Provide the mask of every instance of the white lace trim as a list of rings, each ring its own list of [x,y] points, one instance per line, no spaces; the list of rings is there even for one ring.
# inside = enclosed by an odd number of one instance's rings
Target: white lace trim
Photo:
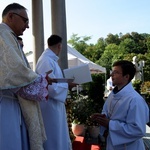
[[[46,97],[48,96],[48,91],[47,87],[48,83],[45,77],[45,75],[39,75],[34,81],[34,82],[24,87],[20,88],[20,90],[16,93],[21,97],[29,100],[42,101],[47,101]]]

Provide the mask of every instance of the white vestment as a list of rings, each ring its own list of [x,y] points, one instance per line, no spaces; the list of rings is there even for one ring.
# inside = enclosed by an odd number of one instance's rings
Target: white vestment
[[[53,83],[51,86],[50,84],[48,88],[49,92],[49,96],[48,101],[47,103],[40,103],[43,117],[44,122],[46,131],[47,139],[47,140],[44,145],[44,149],[47,150],[70,150],[71,148],[71,142],[70,140],[68,126],[67,121],[65,104],[66,98],[68,91],[68,83]],[[58,58],[50,49],[46,49],[43,53],[39,59],[37,63],[36,70],[37,73],[44,73],[50,70],[52,70],[52,72],[49,76],[52,78],[63,78],[62,72],[58,64]]]
[[[46,138],[38,102],[36,101],[38,96],[41,97],[46,90],[47,83],[46,79],[41,77],[37,74],[27,67],[27,63],[24,56],[23,52],[21,49],[14,32],[6,24],[2,23],[0,25],[0,150],[43,150],[43,142]],[[33,84],[39,78],[39,82],[37,81],[38,88],[40,92],[38,92],[37,87]],[[27,99],[32,96],[33,99]],[[42,86],[42,78],[44,82]],[[24,95],[24,98],[19,95]],[[20,89],[23,91],[19,93]],[[28,137],[27,132],[26,127],[28,130]],[[27,140],[29,136],[29,141]]]
[[[104,105],[102,113],[107,115],[106,116],[111,119],[110,120],[109,125],[109,133],[107,139],[107,150],[145,150],[142,138],[145,135],[146,131],[146,123],[149,122],[149,109],[145,101],[133,88],[131,83],[130,83],[127,85],[117,93],[111,92]],[[102,135],[102,130],[105,128],[101,127],[101,133]]]

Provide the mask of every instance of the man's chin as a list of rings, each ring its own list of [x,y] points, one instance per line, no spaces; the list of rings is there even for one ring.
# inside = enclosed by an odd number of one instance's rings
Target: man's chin
[[[18,34],[16,35],[18,36],[22,36],[23,34],[23,32],[22,32]]]

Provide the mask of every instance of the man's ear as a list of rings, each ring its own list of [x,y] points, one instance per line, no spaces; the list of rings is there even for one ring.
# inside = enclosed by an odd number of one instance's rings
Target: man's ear
[[[8,12],[7,17],[2,18],[6,21],[7,19],[8,22],[12,22],[13,17],[13,13],[9,13]]]
[[[58,43],[58,48],[61,48],[62,47],[62,43]]]
[[[129,80],[130,76],[129,74],[128,74],[124,76],[126,80]]]

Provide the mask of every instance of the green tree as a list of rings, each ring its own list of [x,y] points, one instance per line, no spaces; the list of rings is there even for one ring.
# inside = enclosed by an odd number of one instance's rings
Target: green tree
[[[118,46],[115,44],[110,44],[108,45],[107,45],[104,52],[101,57],[97,62],[99,64],[105,67],[106,67],[107,70],[111,70],[111,67],[113,62],[112,62],[114,55],[118,53]]]
[[[123,41],[128,38],[131,39],[132,39],[132,35],[131,37],[130,33],[126,33],[126,34],[120,36],[120,41]]]
[[[106,40],[105,38],[107,45],[110,44],[114,44],[119,45],[120,43],[120,39],[118,35],[116,34],[114,35],[110,33],[109,35],[108,33]]]
[[[96,56],[95,49],[94,45],[90,44],[92,45],[87,46],[83,53],[84,56],[90,60],[94,62],[95,60],[95,56],[96,58],[95,54]]]
[[[147,52],[150,53],[150,36],[149,37],[148,36],[146,40]]]
[[[68,43],[72,45],[72,47],[79,51],[80,53],[84,55],[84,53],[86,49],[89,45],[86,43],[92,38],[89,36],[79,37],[78,34],[74,34],[72,35],[70,40],[68,40]]]
[[[86,49],[84,53],[87,58],[94,62],[96,62],[98,59],[99,61],[99,59],[102,55],[105,49],[106,45],[104,38],[99,38],[96,44],[94,45],[95,44],[90,44]]]
[[[135,49],[135,51],[134,52],[138,54],[139,53],[143,54],[147,52],[146,40],[143,34],[139,34],[136,32],[131,32],[132,38],[136,44]]]
[[[119,49],[120,53],[126,54],[129,53],[135,53],[136,49],[135,50],[136,44],[134,40],[130,38],[127,38],[122,41],[121,42],[119,46]]]
[[[104,51],[106,46],[107,46],[106,43],[105,39],[103,38],[99,38],[97,42],[94,46],[94,53],[93,60],[95,63],[98,59],[99,61],[99,59],[102,55]]]

